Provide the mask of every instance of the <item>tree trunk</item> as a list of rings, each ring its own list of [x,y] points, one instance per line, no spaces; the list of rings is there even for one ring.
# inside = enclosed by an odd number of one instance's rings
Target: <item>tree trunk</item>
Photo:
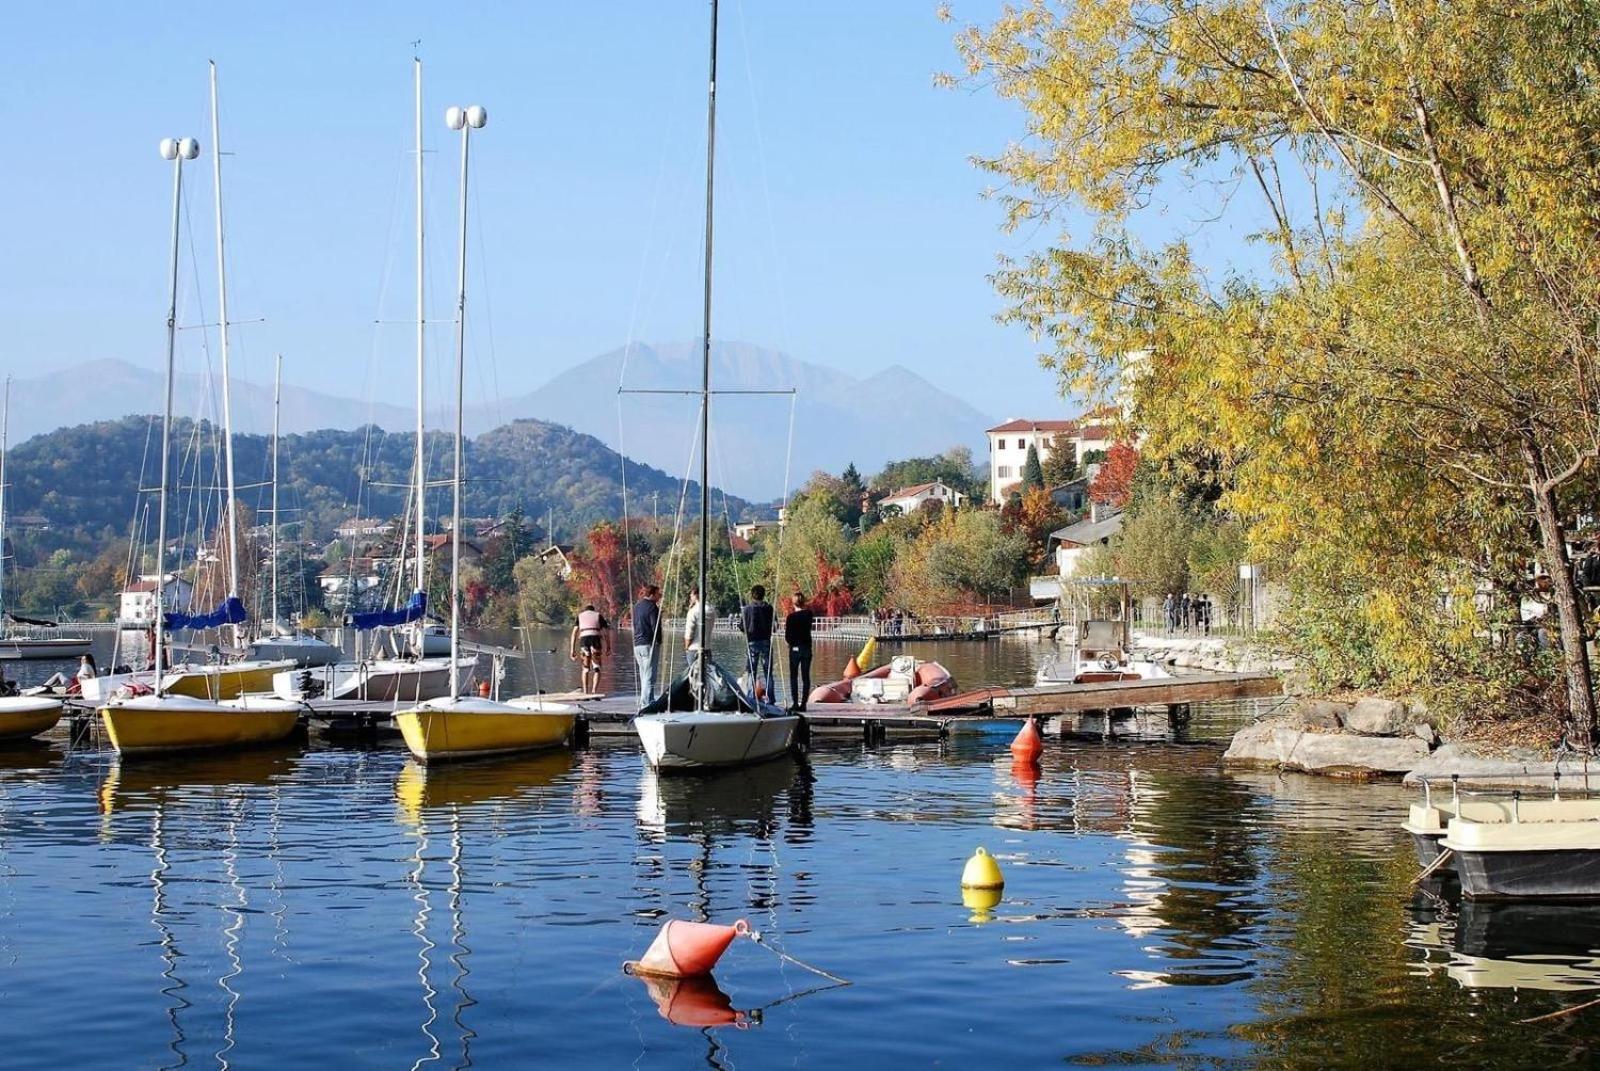
[[[1557,507],[1555,487],[1551,485],[1542,452],[1531,434],[1524,432],[1521,444],[1536,512],[1540,541],[1540,556],[1552,583],[1552,592],[1557,608],[1563,663],[1567,685],[1571,743],[1585,750],[1591,749],[1596,742],[1596,711],[1584,624],[1577,588],[1566,549],[1565,533]]]

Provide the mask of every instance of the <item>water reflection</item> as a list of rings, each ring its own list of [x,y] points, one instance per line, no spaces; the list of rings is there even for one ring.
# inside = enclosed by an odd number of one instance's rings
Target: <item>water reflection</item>
[[[510,811],[522,815],[543,791],[569,774],[576,764],[572,751],[560,749],[524,756],[511,756],[483,761],[426,765],[407,758],[395,781],[394,793],[403,821],[416,825],[430,810],[453,813],[458,809],[493,815]]]
[[[1454,907],[1436,902],[1433,910],[1421,907],[1408,930],[1407,944],[1422,954],[1417,968],[1424,973],[1441,972],[1465,989],[1502,988],[1570,992],[1600,989],[1600,914],[1593,905],[1512,903],[1463,901]]]
[[[299,745],[275,745],[233,752],[211,752],[126,762],[115,759],[105,772],[97,794],[101,813],[109,817],[119,813],[158,809],[168,803],[210,803],[224,809],[241,796],[240,789],[260,789],[290,777],[303,753]]]
[[[757,765],[699,775],[663,775],[645,766],[640,778],[637,816],[640,831],[656,842],[671,836],[745,835],[765,840],[778,831],[781,813],[790,831],[808,829],[811,824],[812,788],[815,778],[805,758],[786,755]]]

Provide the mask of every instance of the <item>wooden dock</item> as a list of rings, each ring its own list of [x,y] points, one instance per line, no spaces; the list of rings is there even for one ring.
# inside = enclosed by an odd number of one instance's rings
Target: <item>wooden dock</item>
[[[867,703],[812,705],[805,714],[813,737],[858,739],[871,743],[891,739],[940,739],[953,732],[972,731],[990,723],[1038,717],[1056,734],[1104,736],[1112,731],[1112,721],[1140,712],[1145,723],[1154,709],[1164,708],[1166,724],[1174,729],[1184,722],[1191,704],[1282,695],[1282,679],[1270,674],[1196,673],[1152,680],[1025,687],[987,687],[911,707]],[[305,702],[305,719],[314,726],[333,731],[372,733],[392,730],[391,715],[407,703],[316,699]],[[544,694],[543,699],[570,703],[579,708],[579,737],[631,736],[637,701],[633,695],[595,696],[569,692]],[[71,703],[74,716],[92,715],[93,708]]]

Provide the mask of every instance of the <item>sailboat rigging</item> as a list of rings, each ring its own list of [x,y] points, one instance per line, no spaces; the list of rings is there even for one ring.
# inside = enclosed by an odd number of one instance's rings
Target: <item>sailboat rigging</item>
[[[702,649],[692,660],[685,674],[635,718],[634,724],[651,767],[662,770],[739,766],[775,758],[793,748],[802,720],[797,714],[786,713],[759,696],[746,695],[732,676],[712,663],[709,622],[701,616]],[[700,404],[700,500],[698,602],[692,612],[703,615],[708,611],[709,541],[709,436],[712,390],[711,373],[717,60],[719,10],[717,0],[712,0],[707,111],[707,149],[702,302],[703,323]]]

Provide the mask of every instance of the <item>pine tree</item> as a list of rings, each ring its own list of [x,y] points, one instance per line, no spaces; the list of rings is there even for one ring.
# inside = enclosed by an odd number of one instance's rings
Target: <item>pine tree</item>
[[[1043,471],[1036,445],[1030,443],[1022,470],[1022,488],[1024,493],[1030,490],[1039,489],[1044,486]]]

